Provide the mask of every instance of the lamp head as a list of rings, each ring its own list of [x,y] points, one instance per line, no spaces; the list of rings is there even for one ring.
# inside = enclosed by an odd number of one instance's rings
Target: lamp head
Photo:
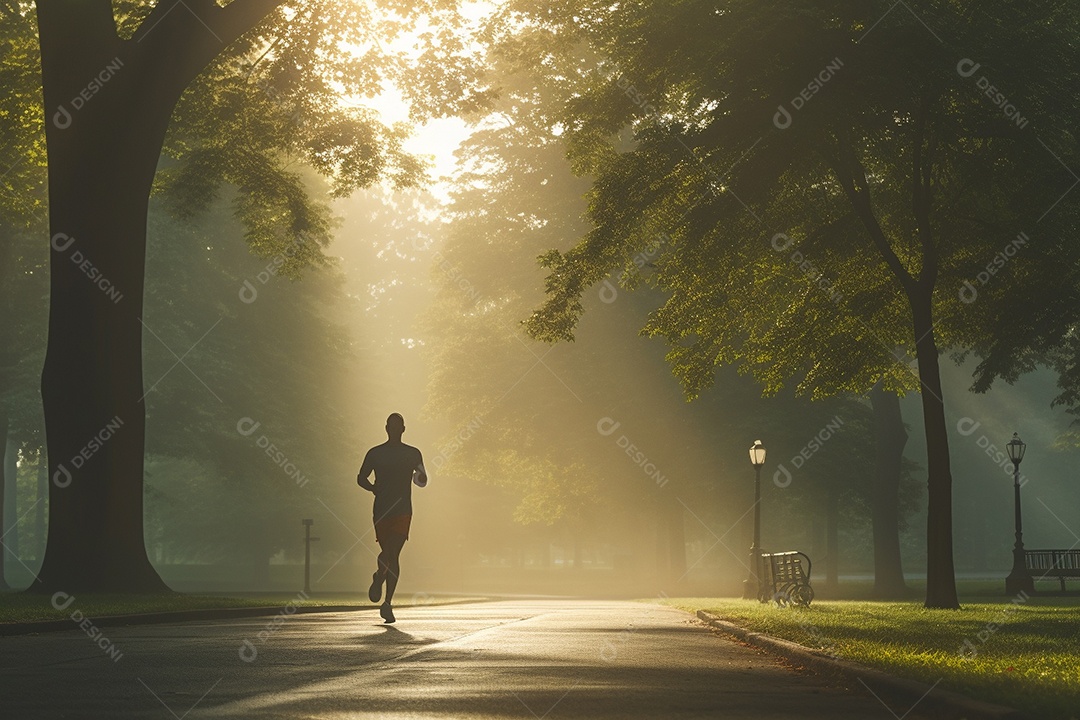
[[[1011,440],[1006,445],[1007,451],[1010,459],[1015,465],[1019,465],[1023,458],[1026,450],[1026,444],[1020,438],[1018,433],[1014,432]]]
[[[767,451],[760,440],[755,440],[753,445],[749,450],[750,462],[756,467],[761,467],[765,463]]]

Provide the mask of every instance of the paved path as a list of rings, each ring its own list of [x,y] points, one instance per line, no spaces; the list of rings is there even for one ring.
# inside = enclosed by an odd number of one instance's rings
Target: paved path
[[[786,669],[773,657],[711,633],[686,613],[660,606],[625,602],[544,600],[483,603],[399,609],[397,625],[383,626],[374,611],[285,616],[275,625],[272,618],[110,628],[96,641],[80,630],[0,639],[0,718],[158,718],[164,720],[208,718],[371,719],[443,719],[678,718],[892,720],[908,708],[889,709],[862,687],[847,690],[829,685],[819,677]],[[912,711],[904,720],[922,720]]]

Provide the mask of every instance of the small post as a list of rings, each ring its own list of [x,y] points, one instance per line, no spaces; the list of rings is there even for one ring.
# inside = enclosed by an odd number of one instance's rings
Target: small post
[[[304,581],[304,593],[310,593],[310,551],[311,543],[319,540],[319,537],[311,537],[311,527],[313,524],[313,519],[303,519],[302,522],[305,527],[305,558]]]

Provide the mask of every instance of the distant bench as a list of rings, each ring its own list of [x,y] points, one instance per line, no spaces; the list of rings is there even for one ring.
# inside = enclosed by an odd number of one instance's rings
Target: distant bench
[[[1080,578],[1080,549],[1071,549],[1069,550],[1025,550],[1025,564],[1036,580],[1048,577],[1054,577],[1058,578],[1063,593],[1066,588],[1065,584],[1066,578]]]
[[[814,592],[810,584],[811,561],[805,553],[791,551],[778,553],[762,553],[763,573],[760,598],[764,603],[771,599],[781,606],[791,604],[808,607],[814,598]],[[766,594],[771,588],[771,596]]]

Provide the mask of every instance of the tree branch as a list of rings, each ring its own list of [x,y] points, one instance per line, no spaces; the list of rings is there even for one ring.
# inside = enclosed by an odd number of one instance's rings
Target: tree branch
[[[111,0],[38,0],[36,5],[40,35],[72,42],[76,45],[84,44],[79,40],[90,37],[98,41],[117,38],[117,33]]]
[[[22,16],[17,7],[11,0],[3,0],[0,4],[0,12],[8,19],[14,19]]]
[[[217,13],[217,23],[211,26],[227,46],[257,25],[279,6],[283,4],[285,0],[233,0],[230,4],[222,8],[211,2]]]
[[[919,284],[926,290],[932,290],[937,278],[938,268],[938,254],[930,222],[930,210],[932,203],[932,153],[931,140],[926,137],[926,118],[929,102],[924,96],[916,117],[912,167],[912,208],[922,253],[922,264],[919,276]],[[924,144],[928,146],[924,152]]]
[[[865,170],[855,153],[847,130],[837,131],[838,153],[834,160],[834,170],[852,206],[885,262],[906,292],[910,295],[916,288],[915,280],[894,252],[889,241],[885,236],[873,211]]]
[[[36,4],[39,43],[41,55],[42,82],[47,116],[51,117],[57,106],[77,93],[88,82],[87,71],[101,67],[118,53],[120,43],[110,0],[39,0]]]
[[[130,42],[138,46],[149,63],[158,65],[158,70],[164,73],[172,89],[177,95],[185,89],[205,67],[241,36],[255,27],[285,1],[283,0],[235,0],[223,8],[212,0],[160,0],[135,33]]]

